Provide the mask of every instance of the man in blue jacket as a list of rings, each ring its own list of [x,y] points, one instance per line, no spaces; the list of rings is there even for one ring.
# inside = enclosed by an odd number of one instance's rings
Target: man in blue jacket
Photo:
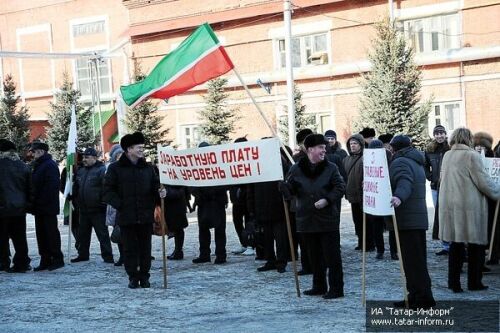
[[[404,135],[397,135],[391,141],[391,145],[395,153],[389,170],[393,196],[390,203],[394,206],[397,220],[403,265],[406,276],[409,306],[413,308],[428,308],[436,305],[432,294],[431,281],[427,268],[426,247],[426,231],[428,227],[428,221],[426,199],[426,178],[424,168],[424,155],[411,145],[411,139]],[[405,307],[405,301],[394,303],[398,307]]]
[[[79,226],[78,237],[80,244],[78,250],[78,256],[70,261],[73,262],[89,261],[89,252],[92,228],[93,228],[100,243],[101,255],[105,263],[114,263],[111,244],[107,227],[105,224],[106,214],[106,206],[103,202],[103,185],[106,169],[103,163],[97,160],[97,151],[92,148],[87,148],[83,153],[83,167],[79,168],[78,170],[73,193],[77,194],[76,198],[80,212],[79,217]]]
[[[30,150],[34,157],[32,178],[35,191],[33,213],[35,217],[36,236],[38,245],[39,253],[41,258],[38,266],[33,271],[54,270],[64,266],[63,255],[61,251],[61,239],[58,225],[57,216],[60,212],[59,195],[60,178],[58,166],[49,153],[48,154],[49,147],[46,143],[40,142],[33,142],[30,148]]]

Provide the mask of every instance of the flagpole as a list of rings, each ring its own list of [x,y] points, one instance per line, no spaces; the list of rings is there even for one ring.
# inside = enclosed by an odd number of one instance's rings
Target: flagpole
[[[100,77],[100,73],[98,65],[98,61],[101,60],[96,57],[93,60],[95,66],[96,72],[96,78],[97,98],[97,102],[99,115],[98,116],[99,124],[100,128],[101,146],[101,153],[103,157],[105,153],[104,148],[104,139],[103,130],[101,108],[101,99],[100,94],[101,96]]]
[[[292,12],[290,0],[284,0],[284,8],[283,15],[284,13],[285,47],[286,78],[287,83],[286,88],[287,93],[288,129],[289,145],[291,148],[295,147],[295,136],[294,134],[296,130],[295,117],[294,88],[292,57],[291,51],[292,47],[291,36],[292,35],[291,28],[291,14]]]
[[[67,261],[69,265],[71,263],[70,258],[71,260],[71,247],[72,225],[73,213],[72,215],[73,207],[72,200],[68,200],[69,204],[69,213],[68,234],[68,240],[67,257]],[[73,165],[69,165],[69,171],[67,168],[67,172],[69,172],[69,180],[68,180],[72,189],[73,177]]]
[[[278,136],[276,132],[265,115],[256,101],[254,97],[238,72],[235,67],[233,67],[233,71],[237,77],[247,93],[256,107],[261,116],[270,130],[273,136],[278,137],[280,145],[283,149],[286,155],[292,164],[296,163],[295,162],[292,157],[289,153],[282,141]],[[291,135],[295,136],[294,134]]]
[[[403,264],[403,260],[401,250],[399,234],[399,231],[395,214],[392,215],[393,226],[395,234],[397,249],[398,253],[401,276],[401,280],[403,289],[404,297],[406,308],[409,308],[408,291],[407,293],[406,282],[406,277],[404,268]]]

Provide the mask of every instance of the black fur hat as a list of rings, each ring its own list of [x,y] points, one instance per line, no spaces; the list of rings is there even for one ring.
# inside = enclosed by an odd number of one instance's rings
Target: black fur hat
[[[49,147],[48,144],[38,141],[34,141],[30,146],[30,150],[43,150],[47,152],[49,151]]]
[[[368,128],[363,128],[363,130],[359,132],[363,137],[364,138],[371,138],[376,136],[375,130],[372,128],[366,127]]]
[[[299,131],[296,135],[296,140],[298,144],[299,144],[303,143],[305,139],[308,135],[313,134],[313,132],[311,129],[307,129],[307,128]]]
[[[144,144],[145,140],[144,135],[140,132],[136,132],[132,134],[128,134],[122,137],[120,141],[120,145],[125,152],[126,152],[129,147],[139,144]]]
[[[385,144],[390,143],[390,142],[394,136],[391,134],[383,134],[378,137],[378,140],[383,141],[381,142]]]
[[[311,134],[307,136],[304,141],[304,145],[306,149],[312,147],[319,145],[323,145],[321,144],[327,145],[328,143],[325,138],[322,134]]]
[[[0,152],[6,152],[12,150],[16,150],[16,146],[15,145],[12,141],[5,139],[0,139]]]

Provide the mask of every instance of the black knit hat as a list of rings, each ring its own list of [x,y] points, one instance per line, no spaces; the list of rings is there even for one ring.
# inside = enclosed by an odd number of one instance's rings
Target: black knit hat
[[[313,134],[313,132],[311,129],[307,129],[307,128],[299,131],[296,135],[296,140],[298,144],[299,144],[303,143],[305,139],[308,135]]]
[[[393,147],[394,151],[397,151],[411,146],[411,138],[405,135],[397,135],[391,140],[390,145]]]
[[[336,139],[337,137],[337,135],[335,131],[333,130],[327,130],[324,135],[326,137],[332,137]]]
[[[436,125],[433,130],[433,135],[437,134],[435,133],[444,132],[446,135],[446,130],[444,126],[442,125]]]
[[[379,136],[378,139],[379,140],[383,143],[385,144],[390,143],[390,142],[394,136],[391,134],[383,134]]]
[[[15,145],[12,141],[5,139],[0,139],[0,152],[6,152],[12,150],[16,150],[16,146]]]
[[[201,148],[210,146],[210,144],[208,142],[204,141],[200,143],[199,142],[198,148]]]
[[[81,155],[86,156],[93,156],[97,157],[98,155],[97,151],[93,148],[89,147],[88,149],[87,147]]]
[[[35,150],[43,150],[47,152],[49,151],[49,146],[45,143],[38,141],[34,141],[30,146],[30,150],[34,151]]]
[[[368,128],[363,128],[363,130],[359,132],[365,139],[367,138],[371,138],[376,136],[375,130],[372,128],[370,128],[366,127]]]
[[[384,144],[381,140],[375,139],[368,145],[369,150],[370,149],[381,148],[385,147],[382,145]]]
[[[126,152],[129,147],[140,144],[144,144],[145,140],[144,135],[140,132],[136,132],[132,134],[128,134],[122,137],[120,141],[120,145],[125,152]]]
[[[311,134],[307,136],[304,141],[304,145],[306,149],[312,147],[323,144],[327,145],[328,143],[323,135],[319,134]]]

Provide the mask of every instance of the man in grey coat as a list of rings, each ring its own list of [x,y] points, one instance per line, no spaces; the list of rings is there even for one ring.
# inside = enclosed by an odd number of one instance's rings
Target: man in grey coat
[[[75,189],[73,193],[77,194],[77,200],[80,212],[79,219],[79,228],[78,232],[80,245],[78,249],[78,256],[70,261],[74,263],[89,260],[89,250],[91,239],[91,233],[93,228],[100,243],[101,255],[105,263],[114,263],[111,244],[107,227],[105,224],[106,214],[106,206],[103,202],[103,185],[106,169],[103,163],[97,160],[97,153],[95,149],[91,148],[87,148],[83,153],[83,167],[78,169],[75,185]]]
[[[425,184],[426,180],[423,155],[411,145],[411,139],[404,135],[397,135],[391,141],[391,145],[395,153],[389,170],[393,196],[390,202],[395,208],[398,227],[403,265],[406,276],[409,306],[413,308],[428,308],[436,305],[432,294],[431,281],[427,268],[426,247],[426,232],[428,225]],[[394,306],[404,307],[406,302],[396,302]]]

